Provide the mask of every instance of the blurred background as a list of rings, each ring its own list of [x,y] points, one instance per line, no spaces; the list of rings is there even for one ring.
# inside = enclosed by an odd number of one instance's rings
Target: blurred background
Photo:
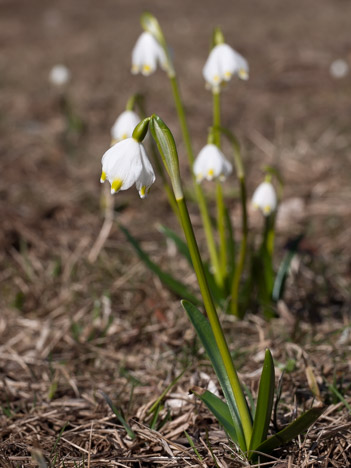
[[[147,78],[130,75],[131,50],[140,32],[139,15],[147,8],[159,18],[172,49],[196,151],[205,143],[207,129],[211,120],[211,97],[204,85],[202,69],[207,57],[211,33],[214,26],[221,26],[227,42],[248,59],[250,66],[250,80],[246,83],[233,80],[224,93],[223,122],[240,137],[252,188],[259,180],[263,164],[272,164],[279,168],[286,182],[285,195],[288,211],[282,223],[294,216],[311,226],[318,246],[344,253],[350,233],[350,169],[351,41],[349,31],[350,1],[300,0],[292,2],[250,0],[205,2],[126,1],[116,0],[39,1],[2,0],[1,4],[0,29],[1,52],[0,63],[0,98],[1,102],[0,141],[2,177],[0,202],[2,222],[1,244],[6,248],[19,242],[19,238],[39,236],[39,244],[57,242],[45,235],[46,226],[40,224],[47,215],[62,217],[60,223],[69,222],[70,229],[96,230],[100,221],[98,217],[100,158],[109,145],[110,128],[132,93],[143,92],[147,110],[161,115],[173,131],[182,155],[182,144],[168,82],[161,70]],[[49,83],[49,71],[57,64],[64,64],[70,71],[70,80],[63,91]],[[62,107],[62,92],[68,97],[72,112],[79,123],[69,131]],[[153,203],[152,197],[140,204],[134,192],[124,192],[120,198],[147,211]],[[55,237],[66,236],[56,231]]]

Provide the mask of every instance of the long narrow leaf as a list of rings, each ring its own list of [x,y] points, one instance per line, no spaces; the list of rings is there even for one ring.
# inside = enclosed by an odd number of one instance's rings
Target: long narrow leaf
[[[171,275],[163,271],[157,264],[153,262],[144,250],[143,250],[138,242],[123,225],[118,225],[140,258],[147,267],[154,273],[158,276],[162,283],[166,286],[173,292],[179,296],[187,299],[197,304],[201,303],[188,289],[183,283],[176,279]]]
[[[106,402],[109,406],[112,411],[113,412],[124,427],[127,433],[131,439],[135,439],[136,436],[134,432],[124,418],[121,413],[116,407],[113,403],[112,401],[107,394],[102,391],[101,392],[101,393]]]
[[[193,391],[205,404],[218,420],[228,434],[235,443],[238,443],[238,440],[236,432],[228,405],[224,402],[218,397],[212,393],[206,390],[203,394],[199,394]]]
[[[250,450],[253,450],[266,439],[270,420],[271,418],[274,395],[274,389],[275,379],[273,358],[268,348],[266,351],[260,382],[255,417],[253,425],[253,431],[250,443]]]
[[[242,426],[235,398],[227,375],[225,367],[216,342],[213,332],[209,323],[205,316],[193,305],[186,301],[182,301],[182,304],[200,339],[205,349],[217,376],[227,402],[236,432],[239,445],[244,452],[246,449],[246,444]]]
[[[289,442],[295,438],[300,434],[305,432],[320,416],[324,412],[326,408],[324,407],[315,407],[306,412],[290,424],[285,428],[256,447],[254,451],[266,453],[271,453],[275,449]],[[251,457],[256,456],[252,452]]]
[[[189,249],[186,243],[176,232],[169,228],[163,225],[159,225],[159,231],[174,242],[178,250],[187,260],[191,267],[192,267],[192,262],[190,254]]]
[[[272,295],[273,300],[277,301],[282,298],[284,291],[285,283],[290,267],[292,261],[298,250],[299,244],[303,238],[303,234],[294,239],[291,243],[279,267],[274,283]]]

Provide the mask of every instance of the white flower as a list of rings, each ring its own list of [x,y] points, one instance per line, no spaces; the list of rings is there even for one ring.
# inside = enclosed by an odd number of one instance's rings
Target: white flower
[[[277,205],[277,198],[275,190],[273,186],[270,182],[265,181],[258,186],[253,194],[252,203],[255,208],[259,208],[265,216],[270,215],[276,209]]]
[[[197,157],[194,163],[193,170],[196,177],[197,182],[201,182],[205,177],[208,181],[217,178],[224,180],[232,171],[232,167],[231,163],[227,160],[222,152],[216,145],[212,144],[207,144],[200,152]]]
[[[338,60],[333,61],[330,66],[330,73],[333,78],[339,79],[343,78],[348,74],[349,70],[349,66],[347,62],[345,60],[341,59],[336,59]]]
[[[245,58],[243,57],[228,45],[224,43],[214,47],[211,51],[203,69],[203,75],[208,85],[215,91],[219,90],[221,84],[230,80],[233,74],[244,80],[247,80],[249,76],[249,67]]]
[[[144,75],[147,76],[153,73],[156,69],[158,64],[164,69],[166,69],[167,61],[165,53],[158,41],[154,37],[153,35],[148,32],[143,32],[138,39],[132,51],[132,73],[136,74],[140,72]]]
[[[104,153],[102,160],[102,172],[100,182],[103,183],[107,179],[111,185],[111,194],[117,193],[120,190],[127,190],[135,183],[138,191],[141,198],[145,198],[151,186],[155,180],[155,174],[147,155],[143,145],[133,138],[128,138],[117,143]]]
[[[135,127],[139,124],[140,120],[139,116],[135,112],[130,110],[125,110],[127,111],[122,112],[117,119],[114,124],[111,130],[111,134],[113,142],[116,143],[121,140],[131,137]]]
[[[59,87],[65,85],[70,79],[71,75],[70,71],[66,66],[59,64],[60,65],[55,65],[51,70],[49,75],[49,79],[52,84]]]

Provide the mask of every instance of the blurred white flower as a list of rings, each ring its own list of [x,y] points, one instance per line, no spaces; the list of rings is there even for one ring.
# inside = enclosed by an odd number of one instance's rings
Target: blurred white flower
[[[205,177],[208,181],[217,178],[224,180],[232,171],[232,167],[231,163],[227,160],[222,152],[216,145],[212,144],[207,144],[200,152],[197,157],[194,163],[193,170],[196,177],[197,182],[201,182]]]
[[[347,62],[345,60],[341,59],[336,59],[338,60],[333,61],[330,66],[330,73],[333,78],[339,79],[343,78],[348,74],[349,70],[349,66]]]
[[[247,80],[249,76],[249,68],[248,63],[245,58],[238,53],[227,44],[223,43],[214,47],[211,51],[203,69],[203,76],[207,83],[213,91],[218,91],[222,83],[229,81],[234,74],[243,80]]]
[[[130,110],[126,110],[119,115],[111,129],[111,135],[113,143],[116,143],[127,138],[133,137],[132,136],[133,131],[140,121],[140,118],[136,112]]]
[[[100,182],[103,183],[107,179],[111,185],[111,193],[114,194],[121,190],[127,190],[135,183],[141,199],[146,197],[151,186],[155,180],[155,174],[147,155],[143,145],[133,138],[128,138],[117,143],[104,153],[102,160],[102,172]]]
[[[156,69],[158,64],[165,70],[167,67],[167,61],[165,53],[158,41],[154,37],[153,35],[148,32],[143,32],[139,37],[132,51],[132,68],[131,70],[133,74],[141,73],[146,76],[152,74]]]
[[[265,216],[270,215],[276,209],[277,205],[277,198],[275,190],[273,186],[270,182],[265,181],[258,186],[255,191],[252,198],[252,203],[254,207],[260,209]]]
[[[71,77],[71,75],[70,71],[66,66],[59,64],[53,67],[50,72],[49,77],[50,82],[54,85],[59,87],[64,85],[67,84]]]

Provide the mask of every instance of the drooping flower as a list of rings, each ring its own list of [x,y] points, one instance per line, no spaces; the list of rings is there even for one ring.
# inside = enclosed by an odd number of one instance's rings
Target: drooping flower
[[[214,91],[218,91],[222,83],[230,80],[233,75],[236,75],[243,80],[247,80],[249,76],[249,68],[248,63],[245,58],[238,53],[228,45],[224,43],[215,46],[211,51],[203,69],[203,75],[210,88]]]
[[[102,160],[102,172],[100,182],[103,183],[107,180],[111,183],[111,193],[114,194],[121,190],[126,190],[135,184],[141,198],[145,198],[151,186],[155,180],[155,174],[142,143],[133,138],[128,138],[117,143],[104,153]]]
[[[253,195],[252,199],[252,203],[254,207],[260,209],[265,216],[270,215],[276,209],[277,205],[277,198],[275,190],[273,186],[270,182],[266,181],[260,184],[256,189]]]
[[[112,142],[116,143],[132,136],[133,131],[140,121],[139,115],[134,112],[130,110],[126,110],[119,115],[111,129]]]
[[[227,160],[222,152],[216,145],[212,144],[207,144],[199,153],[194,163],[193,170],[196,177],[197,182],[201,182],[203,179],[212,180],[215,178],[219,178],[220,180],[224,180],[232,171],[232,167],[231,163]]]
[[[49,77],[50,82],[54,85],[59,87],[63,86],[69,82],[71,75],[70,71],[65,65],[59,64],[53,67],[50,72]]]
[[[133,74],[141,73],[146,76],[152,74],[156,69],[158,64],[165,70],[167,67],[167,59],[164,51],[159,43],[151,33],[147,32],[143,32],[139,37],[132,51],[132,68],[131,70]]]

